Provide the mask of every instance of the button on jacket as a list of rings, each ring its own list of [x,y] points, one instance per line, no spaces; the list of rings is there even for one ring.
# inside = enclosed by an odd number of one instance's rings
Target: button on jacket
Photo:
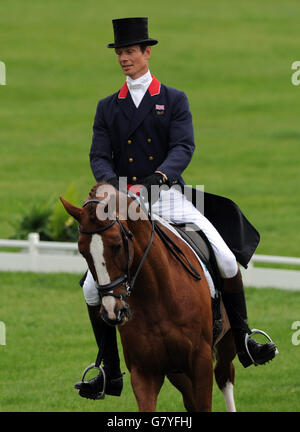
[[[158,170],[166,174],[171,184],[184,184],[181,174],[190,162],[195,147],[191,112],[190,112],[188,100],[185,93],[162,84],[154,77],[138,107],[135,106],[126,81],[121,90],[102,100],[98,104],[93,127],[93,136],[90,157],[91,168],[97,181],[104,181],[116,176],[128,177],[129,182],[136,183],[142,183],[144,178]]]

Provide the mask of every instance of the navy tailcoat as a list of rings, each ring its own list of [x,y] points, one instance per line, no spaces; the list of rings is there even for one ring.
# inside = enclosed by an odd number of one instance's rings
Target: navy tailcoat
[[[127,177],[130,184],[142,183],[144,178],[159,170],[166,174],[170,184],[184,184],[181,174],[188,165],[190,161],[195,147],[191,112],[190,112],[188,100],[184,92],[163,85],[154,77],[138,108],[134,104],[126,83],[122,87],[120,91],[100,101],[98,105],[93,128],[93,137],[90,155],[91,167],[97,181],[103,181],[115,176]]]
[[[121,90],[102,100],[98,104],[93,127],[93,136],[90,157],[91,168],[95,177],[98,182],[107,180],[115,176],[120,177],[127,177],[128,183],[133,184],[143,183],[144,178],[152,174],[157,170],[162,171],[168,178],[170,185],[178,183],[183,186],[184,182],[182,173],[189,163],[195,149],[192,119],[188,101],[185,93],[162,84],[154,77],[138,108],[133,103],[126,81]],[[236,204],[227,198],[204,192],[204,214],[216,228],[236,257],[238,262],[246,268],[260,240],[259,234],[246,218]],[[193,203],[196,194],[202,193],[193,189]]]

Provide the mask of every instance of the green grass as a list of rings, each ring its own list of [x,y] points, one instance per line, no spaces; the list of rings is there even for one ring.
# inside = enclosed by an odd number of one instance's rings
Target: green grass
[[[22,213],[31,201],[59,197],[74,180],[80,197],[84,198],[94,183],[88,161],[93,119],[98,100],[117,90],[124,80],[113,51],[105,47],[113,38],[111,18],[137,15],[150,17],[150,35],[159,39],[159,44],[152,49],[151,70],[163,83],[185,90],[189,98],[194,120],[196,149],[193,161],[184,174],[187,183],[204,184],[207,191],[227,196],[236,201],[263,236],[257,252],[276,255],[299,256],[299,161],[299,88],[291,84],[291,63],[299,58],[299,33],[298,18],[300,6],[296,0],[266,2],[230,0],[225,3],[215,0],[178,2],[153,0],[152,4],[118,1],[102,6],[97,0],[88,0],[83,3],[71,0],[53,0],[47,3],[36,0],[2,0],[0,7],[0,26],[1,36],[0,59],[7,64],[7,86],[0,86],[0,162],[1,178],[0,237],[8,237],[14,232],[10,222],[11,215]]]
[[[183,90],[188,94],[194,122],[196,149],[192,162],[184,174],[187,183],[205,185],[205,190],[228,197],[236,201],[262,235],[257,253],[299,257],[300,232],[299,227],[299,140],[300,88],[291,84],[291,64],[299,58],[299,2],[295,0],[264,2],[254,0],[250,2],[209,0],[180,2],[154,0],[150,3],[118,0],[104,5],[96,1],[53,0],[49,2],[37,0],[0,0],[0,60],[6,63],[8,85],[0,87],[0,238],[8,238],[13,234],[12,217],[24,212],[33,203],[58,197],[73,181],[83,201],[94,182],[88,159],[94,114],[98,100],[116,91],[124,81],[113,51],[105,47],[113,38],[111,20],[118,17],[135,16],[150,16],[150,36],[159,39],[159,44],[154,47],[150,65],[151,72],[166,84]],[[9,274],[1,273],[0,319],[7,325],[7,346],[0,346],[1,411],[134,411],[136,406],[126,374],[123,398],[109,398],[98,403],[81,400],[76,394],[72,384],[81,376],[82,368],[95,359],[96,350],[77,276]],[[299,293],[248,289],[249,315],[253,326],[269,330],[279,345],[280,355],[269,366],[244,370],[237,364],[236,400],[239,411],[299,411],[298,365],[300,348],[291,344],[291,323],[299,319]],[[158,410],[183,410],[179,394],[167,383],[160,396]],[[214,410],[224,411],[222,396],[214,390]]]
[[[0,380],[1,384],[0,403],[0,411],[43,411],[81,411],[126,412],[138,410],[131,387],[128,371],[124,379],[124,390],[120,398],[108,397],[104,400],[96,402],[81,399],[72,385],[80,378],[84,367],[93,362],[96,355],[96,348],[81,290],[78,284],[78,276],[62,274],[53,275],[1,273],[0,295],[1,299],[0,316],[6,327],[6,346],[0,346]],[[300,293],[268,289],[259,289],[247,288],[246,292],[251,326],[269,331],[279,347],[280,355],[268,365],[259,367],[252,367],[245,369],[235,359],[236,373],[235,394],[237,409],[244,412],[257,411],[264,412],[299,411],[300,397],[298,377],[298,367],[300,359],[300,346],[294,346],[291,341],[292,333],[291,326],[293,322],[299,320],[300,300]],[[180,412],[184,410],[180,394],[166,381],[159,396],[157,410],[163,412],[169,411]],[[213,411],[225,411],[225,405],[221,394],[215,385],[213,397]],[[122,371],[126,369],[122,356]]]

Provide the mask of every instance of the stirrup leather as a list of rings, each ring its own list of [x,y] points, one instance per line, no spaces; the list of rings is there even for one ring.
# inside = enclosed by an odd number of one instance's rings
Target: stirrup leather
[[[270,343],[274,343],[270,336],[265,332],[261,330],[257,329],[252,329],[250,334],[246,333],[245,338],[245,345],[246,351],[252,362],[256,367],[257,365],[258,367],[259,363],[255,362],[249,351],[248,346],[248,342],[253,335],[257,334],[261,334],[265,336],[268,340]],[[276,346],[275,355],[280,353],[279,352],[279,351],[277,347]]]

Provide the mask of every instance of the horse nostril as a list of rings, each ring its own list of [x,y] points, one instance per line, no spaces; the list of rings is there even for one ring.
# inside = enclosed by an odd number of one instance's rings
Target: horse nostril
[[[122,322],[125,320],[129,319],[131,314],[130,315],[130,310],[129,305],[125,304],[120,308],[116,307],[115,310],[115,312],[116,318],[118,322]]]

